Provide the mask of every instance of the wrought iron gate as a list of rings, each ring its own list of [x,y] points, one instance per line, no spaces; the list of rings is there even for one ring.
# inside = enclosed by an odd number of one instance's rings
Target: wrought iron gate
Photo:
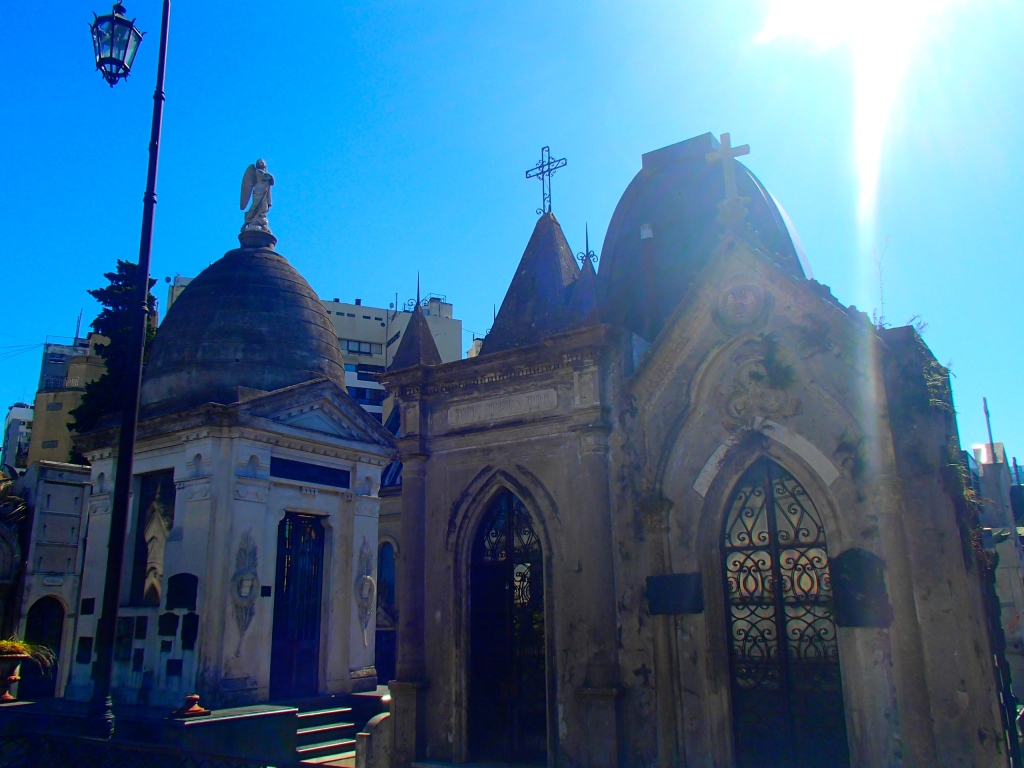
[[[474,759],[547,764],[547,725],[543,560],[541,544],[524,504],[507,489],[496,497],[481,524],[472,552],[470,578],[470,644],[469,729],[470,750]]]
[[[817,510],[799,482],[778,464],[761,458],[744,473],[733,494],[723,529],[723,555],[731,670],[731,686],[736,764],[742,768],[838,768],[849,765],[843,698],[825,534]]]
[[[324,531],[319,517],[288,513],[279,525],[270,684],[270,696],[274,698],[315,695],[318,690]]]

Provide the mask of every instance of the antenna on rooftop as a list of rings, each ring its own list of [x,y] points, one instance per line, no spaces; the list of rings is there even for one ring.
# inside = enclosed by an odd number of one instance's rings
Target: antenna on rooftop
[[[993,464],[997,464],[996,454],[994,446],[990,416],[990,414],[987,402],[987,397],[983,397],[983,408],[987,426],[991,463]]]
[[[83,307],[80,311],[76,325],[75,338],[76,343],[79,337],[82,319],[83,317],[84,309]]]

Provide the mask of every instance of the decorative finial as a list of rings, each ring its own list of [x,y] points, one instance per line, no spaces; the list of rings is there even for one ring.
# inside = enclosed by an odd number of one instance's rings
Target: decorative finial
[[[245,211],[244,222],[239,238],[244,247],[273,247],[277,240],[270,230],[267,218],[267,213],[272,205],[271,187],[275,184],[274,178],[266,169],[266,162],[262,158],[248,166],[243,177],[241,191],[240,209],[244,211],[251,198],[251,206]]]
[[[416,306],[420,306],[420,273],[418,270],[417,275],[417,289],[416,302]]]
[[[585,249],[583,253],[578,253],[576,256],[582,267],[588,259],[593,264],[597,263],[598,259],[597,255],[589,247],[589,231],[588,224],[585,224]]]
[[[542,206],[535,211],[539,215],[551,212],[551,178],[558,169],[566,166],[567,162],[565,158],[551,160],[549,146],[543,146],[541,152],[541,159],[534,167],[526,172],[526,179],[540,178],[542,185]]]
[[[720,138],[720,150],[711,152],[706,154],[706,160],[710,163],[721,161],[723,170],[725,190],[725,199],[718,204],[719,212],[718,220],[728,230],[733,231],[738,230],[747,214],[746,205],[750,198],[742,198],[738,196],[735,173],[735,167],[733,160],[737,157],[749,154],[750,148],[746,144],[736,147],[731,147],[731,138],[729,133],[723,133]]]

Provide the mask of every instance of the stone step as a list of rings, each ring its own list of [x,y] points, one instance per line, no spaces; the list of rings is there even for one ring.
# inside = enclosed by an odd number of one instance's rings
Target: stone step
[[[296,748],[297,756],[301,762],[307,762],[321,763],[343,758],[354,752],[356,742],[354,738],[344,738],[316,743]]]
[[[303,728],[334,724],[342,722],[354,722],[352,718],[352,708],[343,706],[323,709],[300,711],[297,716],[299,729]]]
[[[313,766],[322,766],[332,768],[336,766],[339,768],[354,768],[355,764],[355,752],[353,751],[339,755],[333,755],[315,759],[303,761],[300,765]]]
[[[315,743],[336,740],[344,738],[354,738],[356,731],[356,725],[351,722],[332,722],[305,727],[298,727],[297,732],[297,747],[303,747]],[[305,725],[301,720],[299,725]]]

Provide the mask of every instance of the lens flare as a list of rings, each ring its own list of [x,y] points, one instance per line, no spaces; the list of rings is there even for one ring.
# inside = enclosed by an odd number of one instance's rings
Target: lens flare
[[[876,212],[879,175],[886,129],[911,57],[929,18],[951,4],[953,0],[772,0],[764,24],[756,39],[762,44],[790,38],[805,42],[822,49],[844,46],[851,55],[854,86],[854,159],[859,185],[857,214],[861,227],[873,231]]]

